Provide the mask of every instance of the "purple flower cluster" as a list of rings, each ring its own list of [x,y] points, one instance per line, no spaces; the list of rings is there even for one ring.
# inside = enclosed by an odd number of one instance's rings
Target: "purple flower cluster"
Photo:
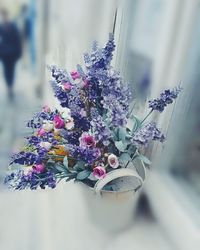
[[[67,72],[64,70],[58,69],[55,65],[48,68],[50,69],[53,79],[58,83],[58,84],[64,82],[70,81],[70,79]]]
[[[27,122],[27,127],[35,129],[38,128],[40,128],[42,125],[43,120],[48,120],[52,121],[53,120],[53,116],[57,113],[53,112],[46,112],[42,111],[37,113],[33,116],[33,118]]]
[[[13,163],[23,165],[30,165],[28,166],[39,163],[41,162],[40,156],[34,153],[28,152],[21,151],[23,152],[18,153],[13,155],[11,159],[12,159],[10,165],[15,164]]]
[[[142,146],[147,146],[150,141],[155,140],[162,142],[165,140],[165,137],[161,132],[156,126],[155,122],[151,122],[143,127],[135,133],[132,139],[133,144],[139,147]]]
[[[82,133],[81,131],[68,131],[63,129],[60,131],[60,135],[66,140],[68,144],[73,144],[78,146],[79,144],[79,139]]]
[[[173,103],[173,100],[176,99],[181,90],[181,87],[177,87],[171,90],[166,90],[160,94],[160,98],[159,98],[149,101],[149,108],[153,109],[151,110],[156,110],[160,112],[163,112],[166,106],[169,104]]]
[[[128,109],[130,98],[130,92],[123,82],[118,72],[115,71],[110,65],[111,59],[112,61],[113,52],[115,48],[113,35],[111,35],[106,45],[103,49],[99,49],[96,43],[94,45],[91,54],[85,54],[85,63],[87,68],[89,80],[89,97],[97,108],[101,116],[103,111],[107,110],[107,117],[109,121],[112,126],[122,126],[126,124],[128,113]]]
[[[104,48],[99,48],[96,42],[93,45],[91,53],[85,54],[84,58],[85,64],[85,73],[79,64],[75,71],[71,71],[69,75],[66,70],[59,69],[54,66],[50,68],[53,80],[51,83],[55,96],[58,100],[61,107],[52,111],[47,105],[43,107],[42,111],[37,113],[27,124],[32,130],[31,134],[27,137],[27,143],[22,152],[13,155],[11,164],[18,164],[23,165],[24,169],[28,166],[26,170],[15,171],[6,177],[5,182],[15,189],[24,189],[28,188],[32,189],[49,187],[54,188],[58,182],[64,178],[67,180],[75,179],[87,183],[95,184],[95,180],[89,178],[92,176],[98,180],[105,177],[107,173],[114,169],[126,167],[126,163],[127,155],[120,158],[125,151],[132,158],[136,148],[147,146],[150,141],[155,140],[163,142],[165,138],[154,122],[144,125],[144,121],[149,117],[153,110],[163,111],[166,106],[174,101],[180,91],[180,88],[164,91],[159,98],[149,102],[150,111],[148,115],[141,121],[129,113],[129,106],[131,99],[131,93],[127,85],[122,81],[119,72],[115,71],[111,65],[113,54],[115,47],[113,35],[110,35],[109,39]],[[133,123],[135,126],[128,126]]]
[[[47,132],[45,133],[39,137],[34,135],[27,137],[28,142],[30,145],[34,145],[35,146],[41,142],[48,142],[52,144],[52,145],[56,145],[58,143],[56,139],[54,137],[53,133],[49,132]]]
[[[62,90],[61,86],[58,86],[56,82],[55,81],[51,81],[51,85],[54,92],[55,97],[59,100],[61,106],[64,107],[68,107],[68,96],[66,92]]]
[[[55,80],[51,82],[55,97],[59,100],[61,106],[65,108],[69,108],[71,111],[71,113],[79,111],[80,109],[84,107],[84,105],[82,101],[79,96],[80,88],[78,85],[73,83],[73,79],[69,77],[68,73],[64,70],[59,69],[54,66],[50,68],[52,75]],[[78,65],[76,69],[80,71],[80,76],[86,77],[80,65]],[[66,90],[62,88],[64,83],[65,84],[67,83],[70,87],[70,88],[67,92]]]
[[[77,159],[78,160],[86,162],[88,164],[93,164],[95,160],[96,160],[100,157],[101,153],[99,149],[98,148],[94,148],[84,147],[73,145],[68,145],[67,148],[67,150],[69,150],[71,156]]]
[[[72,116],[75,113],[80,112],[81,109],[84,108],[84,104],[79,95],[80,90],[79,89],[77,85],[73,85],[71,90],[68,94],[69,99],[69,103],[68,107],[71,111]]]
[[[32,190],[34,190],[38,188],[39,187],[43,189],[47,188],[45,187],[55,188],[56,184],[56,180],[55,176],[53,172],[49,171],[46,172],[41,174],[37,174],[32,171],[30,171],[27,173],[26,173],[22,170],[18,170],[20,171],[13,172],[9,175],[6,176],[5,181],[4,179],[5,184],[9,185],[9,187],[14,189],[19,190],[30,188]]]
[[[95,109],[91,109],[91,112],[92,120],[90,124],[91,124],[91,128],[93,132],[94,137],[96,141],[101,143],[106,146],[110,143],[109,139],[111,138],[111,134],[110,130],[107,125],[103,120],[102,118]]]
[[[97,42],[94,42],[93,44],[92,51],[90,55],[87,53],[84,54],[84,60],[89,73],[93,72],[96,70],[101,70],[101,69],[105,70],[109,67],[113,56],[113,52],[115,48],[114,39],[114,38],[113,34],[110,34],[109,39],[106,45],[103,49],[99,48],[98,47]]]
[[[107,115],[109,119],[111,124],[114,126],[123,126],[126,124],[128,115],[128,111],[130,99],[131,98],[129,89],[125,86],[123,84],[118,72],[111,70],[107,81],[104,81],[102,94],[103,100],[103,107],[108,111]]]
[[[90,128],[90,122],[87,117],[84,117],[79,114],[79,113],[75,113],[71,116],[74,118],[75,127],[78,128],[82,131],[88,131]]]

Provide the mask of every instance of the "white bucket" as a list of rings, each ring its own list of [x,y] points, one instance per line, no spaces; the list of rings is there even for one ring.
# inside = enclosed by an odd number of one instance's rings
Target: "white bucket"
[[[82,189],[84,196],[88,209],[89,216],[93,223],[103,230],[114,232],[126,229],[133,224],[134,215],[136,210],[139,195],[139,191],[138,187],[142,187],[143,180],[137,173],[136,171],[129,169],[120,169],[109,173],[105,178],[97,182],[94,188],[91,188],[85,185],[84,184]],[[119,187],[119,191],[111,191],[103,190],[105,185],[111,182],[116,182]]]

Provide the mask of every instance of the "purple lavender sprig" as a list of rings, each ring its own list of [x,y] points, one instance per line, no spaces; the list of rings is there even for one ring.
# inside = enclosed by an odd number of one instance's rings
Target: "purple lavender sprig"
[[[152,100],[149,101],[149,108],[153,109],[151,110],[156,110],[160,112],[163,112],[166,106],[169,104],[173,103],[174,99],[176,99],[178,95],[182,89],[181,87],[175,87],[174,89],[170,90],[171,89],[166,90],[160,94],[160,98],[159,98]]]
[[[27,173],[26,174],[23,170],[19,170],[15,172],[13,172],[9,175],[7,175],[4,181],[4,183],[8,185],[11,188],[17,190],[27,189],[29,188],[32,190],[34,190],[38,188],[39,187],[43,189],[47,188],[45,187],[55,188],[56,186],[56,178],[53,172],[49,171],[45,172],[41,174],[37,174],[31,171],[30,171]]]
[[[11,159],[11,161],[10,165],[15,164],[13,163],[17,164],[24,165],[30,165],[28,166],[35,164],[37,164],[41,162],[41,160],[39,156],[40,155],[38,155],[34,153],[21,151],[21,152],[18,153],[13,155]]]
[[[84,147],[73,145],[69,145],[66,147],[68,151],[69,150],[71,156],[79,160],[86,162],[86,163],[91,165],[94,161],[98,159],[101,154],[100,150],[97,148],[92,148]]]
[[[165,137],[157,127],[155,122],[152,122],[144,126],[139,130],[135,133],[132,139],[132,142],[138,147],[142,147],[140,146],[146,147],[149,143],[150,141],[155,140],[162,142],[165,140]]]

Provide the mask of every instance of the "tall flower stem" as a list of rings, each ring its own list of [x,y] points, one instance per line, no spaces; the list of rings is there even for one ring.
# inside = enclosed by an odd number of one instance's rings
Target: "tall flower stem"
[[[127,167],[132,160],[134,160],[135,156],[136,152],[137,154],[137,149],[136,149],[131,158],[126,164],[124,168],[128,168]]]
[[[150,115],[153,111],[153,108],[145,117],[141,122],[142,125],[143,123]]]

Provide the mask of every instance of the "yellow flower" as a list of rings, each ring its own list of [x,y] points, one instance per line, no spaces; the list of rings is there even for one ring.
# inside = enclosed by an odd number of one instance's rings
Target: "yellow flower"
[[[52,148],[52,150],[48,152],[48,154],[58,156],[58,157],[55,157],[54,160],[57,161],[62,161],[64,157],[65,156],[69,155],[67,151],[65,150],[64,146],[60,145],[56,146],[55,146],[53,150]],[[60,155],[62,157],[59,157]]]

